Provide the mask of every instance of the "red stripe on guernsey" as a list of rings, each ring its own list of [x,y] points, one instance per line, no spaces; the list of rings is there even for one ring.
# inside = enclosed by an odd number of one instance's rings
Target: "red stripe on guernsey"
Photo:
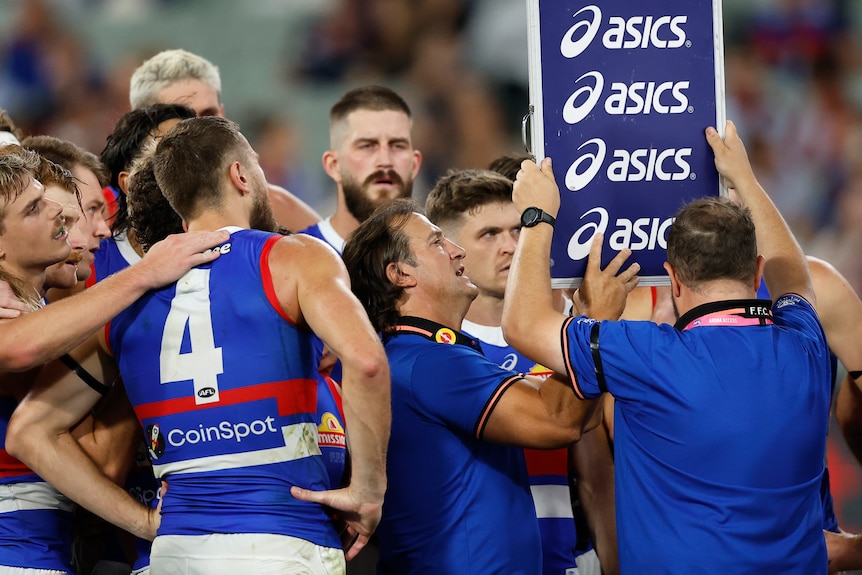
[[[104,327],[104,333],[105,345],[109,354],[113,357],[116,357],[111,347],[110,331],[111,325],[111,321],[108,321]]]
[[[220,399],[217,403],[196,404],[194,396],[189,396],[145,404],[136,407],[135,412],[140,420],[212,408],[246,403],[254,401],[275,398],[277,402],[279,416],[287,416],[300,413],[315,413],[317,405],[317,381],[310,379],[295,379],[255,385],[219,392]]]
[[[524,449],[524,452],[528,474],[531,477],[548,475],[559,476],[568,476],[568,448],[548,450]]]
[[[331,392],[342,421],[344,420],[343,404],[340,384],[336,382],[328,376],[325,375],[323,376]]]
[[[0,478],[15,477],[34,474],[34,472],[21,462],[12,456],[4,449],[0,449]]]
[[[657,301],[657,289],[654,285],[650,287],[651,293],[651,298],[652,302],[651,311],[655,312],[655,309]]]
[[[268,239],[265,243],[260,256],[260,266],[263,288],[270,305],[277,311],[280,316],[292,325],[296,325],[292,318],[289,317],[282,307],[276,293],[272,276],[270,270],[268,260],[272,249],[275,243],[280,240],[283,236],[275,235]]]
[[[584,399],[584,396],[578,384],[577,375],[574,370],[570,360],[568,351],[569,347],[568,327],[575,318],[570,318],[565,321],[562,327],[561,339],[563,356],[565,364],[566,374],[573,383],[573,389],[576,395],[580,399]]]
[[[89,277],[85,281],[85,288],[91,287],[97,283],[95,264],[95,262],[90,264],[90,268],[91,272]]]

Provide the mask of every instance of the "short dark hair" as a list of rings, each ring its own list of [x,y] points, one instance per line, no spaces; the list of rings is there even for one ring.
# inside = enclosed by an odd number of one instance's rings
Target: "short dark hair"
[[[96,155],[69,141],[45,135],[27,137],[22,142],[23,147],[33,150],[41,156],[70,171],[76,167],[80,166],[93,172],[102,188],[109,183],[109,174],[105,166]]]
[[[409,107],[402,97],[392,90],[386,87],[377,85],[370,85],[351,90],[342,96],[330,110],[330,124],[343,120],[351,113],[357,110],[383,111],[390,110],[403,112],[409,119],[412,115]]]
[[[465,170],[451,170],[439,180],[426,199],[425,212],[430,221],[441,227],[447,226],[457,221],[465,214],[471,214],[484,205],[495,203],[510,203],[512,199],[512,181],[495,172],[484,170],[469,169]]]
[[[524,153],[522,154],[505,154],[491,161],[488,166],[488,170],[496,172],[513,181],[516,177],[521,165],[524,160],[528,160],[533,158],[528,154]]]
[[[405,289],[392,284],[387,277],[388,264],[402,262],[416,265],[408,237],[403,231],[411,215],[419,209],[412,199],[403,198],[395,200],[380,207],[349,236],[343,249],[343,259],[351,279],[352,290],[364,307],[375,329],[382,332],[391,328],[397,323],[399,315],[397,303]]]
[[[184,232],[182,218],[176,213],[162,193],[154,174],[153,167],[153,154],[148,154],[139,158],[133,165],[130,173],[128,189],[128,212],[130,223],[144,252],[148,251],[151,246],[169,235]]]
[[[159,186],[175,211],[186,221],[195,218],[204,208],[221,206],[222,201],[222,186],[226,173],[224,169],[230,161],[246,162],[247,156],[243,148],[245,141],[236,123],[216,116],[208,116],[183,120],[158,142],[154,158],[153,168]]]
[[[725,198],[712,197],[695,200],[682,208],[668,232],[667,251],[668,262],[674,269],[680,282],[697,291],[703,282],[725,279],[735,280],[747,284],[753,283],[757,272],[757,248],[754,222],[748,209]]]
[[[173,119],[183,119],[195,117],[195,111],[188,107],[178,104],[155,104],[128,112],[117,121],[111,134],[107,137],[106,144],[100,156],[110,175],[110,185],[120,192],[119,174],[132,168],[133,162],[141,155],[143,143],[162,122]],[[126,200],[123,194],[118,193],[117,210],[111,227],[115,234],[125,231],[129,225]]]

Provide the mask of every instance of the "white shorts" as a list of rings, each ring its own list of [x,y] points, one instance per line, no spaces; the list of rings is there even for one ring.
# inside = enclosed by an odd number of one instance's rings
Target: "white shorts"
[[[60,570],[37,569],[31,568],[24,568],[16,567],[0,566],[0,575],[69,575],[68,571]]]
[[[601,568],[598,557],[594,549],[593,549],[576,557],[577,568],[573,575],[601,575]]]
[[[244,574],[269,575],[345,575],[346,570],[343,550],[336,548],[322,547],[302,539],[287,536],[267,534],[212,534],[200,536],[158,536],[153,543],[151,553],[150,575],[235,575]]]

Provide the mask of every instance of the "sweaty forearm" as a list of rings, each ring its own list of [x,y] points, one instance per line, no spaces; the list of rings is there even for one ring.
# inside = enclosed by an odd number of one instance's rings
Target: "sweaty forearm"
[[[506,341],[515,348],[520,350],[528,344],[535,332],[540,317],[549,313],[555,313],[550,278],[550,253],[553,230],[550,226],[543,224],[532,228],[526,228],[521,231],[518,246],[511,264],[507,283],[502,324]]]
[[[140,537],[152,540],[155,536],[156,518],[149,509],[133,499],[129,494],[106,477],[84,453],[69,433],[54,435],[40,435],[34,431],[10,436],[7,440],[7,450],[62,493],[80,505],[119,527]]]
[[[81,344],[116,315],[130,305],[146,291],[146,286],[134,268],[129,268],[102,281],[81,293],[54,303],[34,312],[0,323],[0,371],[24,371],[46,363],[61,356]]]
[[[344,364],[342,394],[346,426],[351,456],[351,488],[364,495],[363,499],[382,503],[386,487],[386,458],[391,424],[389,372],[387,367],[383,367],[375,374],[371,375],[362,373]]]

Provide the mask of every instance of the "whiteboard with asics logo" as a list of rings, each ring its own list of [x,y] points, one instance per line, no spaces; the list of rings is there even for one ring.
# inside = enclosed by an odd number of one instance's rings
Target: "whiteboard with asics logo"
[[[629,261],[641,264],[641,285],[665,285],[669,282],[662,266],[666,259],[667,232],[677,211],[691,199],[722,194],[712,154],[703,132],[710,124],[723,133],[725,113],[721,0],[592,0],[528,0],[532,151],[538,160],[551,156],[562,199],[551,251],[554,288],[578,286],[584,274],[592,237],[598,230],[604,233],[603,267],[624,247],[633,250]]]

